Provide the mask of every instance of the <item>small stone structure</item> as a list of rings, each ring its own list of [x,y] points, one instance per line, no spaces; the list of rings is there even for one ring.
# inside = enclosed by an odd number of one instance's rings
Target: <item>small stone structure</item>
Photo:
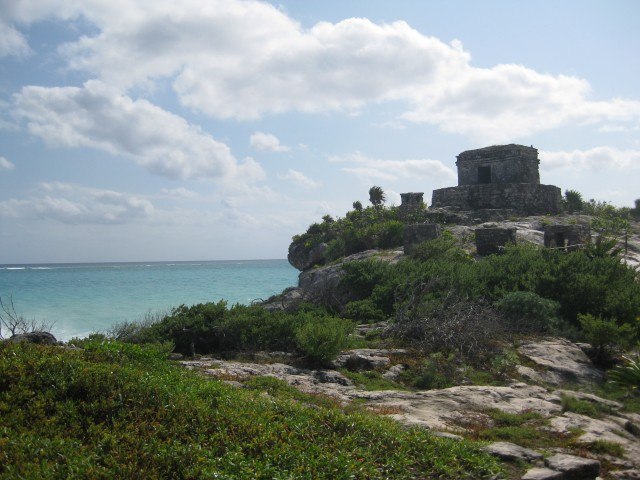
[[[404,250],[405,254],[410,254],[413,248],[417,245],[425,241],[437,238],[441,235],[441,229],[439,224],[431,223],[423,223],[419,224],[405,225],[404,229],[403,240]]]
[[[400,210],[405,212],[411,210],[421,209],[424,205],[423,197],[424,193],[422,192],[411,192],[407,193],[400,193],[401,201]]]
[[[482,256],[499,253],[504,246],[508,243],[516,243],[516,228],[479,228],[475,230],[475,240],[477,253]]]
[[[549,225],[544,227],[544,246],[550,248],[563,248],[569,251],[577,249],[590,242],[590,227],[585,225]]]
[[[433,190],[432,207],[451,207],[467,211],[486,209],[506,209],[525,214],[554,214],[561,211],[561,190],[556,186],[540,184],[538,150],[532,147],[510,144],[465,151],[457,155],[458,186]]]

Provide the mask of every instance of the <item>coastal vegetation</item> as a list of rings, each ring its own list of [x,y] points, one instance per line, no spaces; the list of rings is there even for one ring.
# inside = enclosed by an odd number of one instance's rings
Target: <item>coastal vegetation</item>
[[[423,429],[402,427],[393,421],[354,407],[345,411],[336,403],[297,392],[278,381],[254,382],[246,389],[238,389],[219,382],[210,381],[167,362],[168,347],[155,344],[139,345],[100,340],[77,342],[81,349],[74,349],[19,343],[0,343],[0,407],[2,427],[0,434],[0,478],[184,478],[266,479],[303,478],[332,479],[365,478],[485,478],[501,471],[498,462],[469,442],[434,437]]]
[[[378,186],[369,191],[372,206],[364,208],[359,201],[343,218],[324,217],[292,241],[306,251],[326,244],[325,263],[341,272],[334,291],[314,302],[302,297],[286,304],[286,292],[258,305],[230,305],[224,301],[174,307],[171,311],[124,323],[62,346],[0,341],[0,478],[400,478],[490,478],[498,474],[518,479],[523,466],[505,467],[481,449],[485,441],[507,441],[538,449],[557,448],[623,457],[625,450],[619,444],[606,441],[579,444],[580,430],[548,435],[549,419],[539,412],[510,413],[488,408],[458,422],[463,439],[436,438],[423,428],[401,426],[383,415],[398,413],[392,406],[370,406],[302,392],[280,379],[266,376],[205,378],[198,370],[190,371],[168,360],[170,354],[195,361],[204,355],[236,360],[260,352],[274,353],[263,362],[286,358],[288,364],[308,371],[330,367],[362,391],[394,390],[405,393],[467,385],[507,386],[520,376],[519,366],[533,367],[517,348],[517,342],[550,334],[588,343],[591,360],[609,371],[609,381],[593,388],[599,395],[622,402],[629,411],[640,411],[638,358],[631,352],[640,339],[640,272],[621,261],[621,241],[634,230],[633,209],[617,209],[606,203],[583,200],[579,192],[565,192],[565,210],[591,216],[591,227],[600,235],[599,241],[578,250],[547,249],[529,244],[507,245],[501,254],[478,257],[461,238],[450,231],[413,247],[410,254],[387,261],[377,256],[344,263],[345,256],[371,249],[393,249],[402,245],[405,224],[423,220],[424,210],[406,211],[384,205],[385,194]],[[365,368],[335,361],[345,349],[362,348],[391,348],[387,363],[401,367],[394,376],[388,376],[387,364]],[[612,404],[563,392],[558,402],[562,410],[600,420],[615,411]],[[9,302],[2,303],[0,339],[42,327],[25,321]]]

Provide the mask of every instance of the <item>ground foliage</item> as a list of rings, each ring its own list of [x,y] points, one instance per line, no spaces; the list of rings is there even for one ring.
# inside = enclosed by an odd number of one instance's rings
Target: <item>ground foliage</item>
[[[423,429],[407,429],[390,420],[360,411],[347,413],[332,405],[309,407],[298,394],[291,398],[289,386],[255,383],[250,390],[236,389],[217,381],[206,380],[166,361],[167,348],[159,345],[140,345],[86,340],[82,350],[26,344],[0,343],[0,478],[171,478],[274,479],[297,478],[331,479],[364,478],[488,478],[499,471],[498,462],[467,442],[435,438]],[[267,389],[269,396],[260,394]]]

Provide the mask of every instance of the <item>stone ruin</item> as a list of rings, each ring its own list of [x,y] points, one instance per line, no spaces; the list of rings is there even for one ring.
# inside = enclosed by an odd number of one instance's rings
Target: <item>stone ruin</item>
[[[591,238],[590,231],[590,227],[586,225],[566,225],[556,224],[554,225],[548,225],[544,227],[544,246],[550,248],[560,248],[569,251],[575,250],[582,247],[590,242]]]
[[[513,144],[464,151],[457,156],[458,186],[439,189],[433,191],[431,208],[448,207],[463,211],[492,210],[507,210],[515,213],[531,215],[540,214],[555,214],[561,211],[561,190],[556,186],[540,184],[538,150],[534,148]]]
[[[441,234],[441,228],[439,224],[433,223],[423,223],[419,224],[405,225],[403,236],[404,254],[410,254],[415,246],[425,241],[438,238]]]
[[[486,228],[479,228],[475,230],[475,240],[477,253],[482,256],[499,253],[509,243],[516,244],[516,228],[484,227]]]
[[[411,211],[418,210],[424,208],[423,192],[410,192],[408,193],[400,193],[401,199],[400,211],[404,213]]]

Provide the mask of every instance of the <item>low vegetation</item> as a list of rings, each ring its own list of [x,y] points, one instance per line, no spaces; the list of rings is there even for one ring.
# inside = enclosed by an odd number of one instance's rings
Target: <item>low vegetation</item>
[[[258,305],[229,305],[224,301],[179,307],[137,322],[125,322],[106,332],[70,342],[79,349],[0,342],[0,478],[343,478],[490,478],[501,472],[499,464],[471,443],[432,437],[423,429],[406,428],[366,410],[356,402],[346,407],[327,397],[306,394],[273,377],[254,377],[245,381],[243,390],[203,378],[167,362],[168,352],[241,356],[262,350],[276,352],[310,368],[327,366],[346,347],[402,346],[406,351],[391,356],[391,363],[404,365],[393,381],[382,376],[382,371],[340,371],[359,387],[367,390],[445,388],[462,384],[500,385],[512,382],[522,361],[510,341],[530,335],[555,334],[591,343],[594,360],[610,369],[609,380],[595,393],[624,402],[627,409],[640,411],[640,369],[637,356],[619,354],[640,341],[640,273],[621,262],[615,239],[627,234],[637,209],[617,209],[602,202],[584,201],[578,192],[565,192],[565,211],[595,215],[592,225],[603,240],[580,251],[565,252],[528,245],[508,245],[502,254],[474,259],[450,233],[415,247],[410,255],[393,264],[375,259],[344,264],[341,285],[353,299],[338,308],[301,303],[283,311],[269,311]],[[354,201],[354,210],[337,220],[327,216],[292,241],[306,252],[325,242],[327,262],[370,248],[400,247],[405,222],[423,221],[422,210],[401,213],[398,207],[384,207],[385,194],[378,186],[369,191],[371,208]],[[460,425],[469,440],[514,442],[526,447],[545,449],[559,447],[621,457],[625,450],[612,442],[575,443],[581,432],[549,434],[548,420],[534,412],[508,413],[488,409]],[[43,327],[16,314],[11,303],[0,303],[0,338]],[[569,395],[562,396],[562,410],[599,418],[612,412],[608,407]],[[387,320],[387,329],[355,337],[354,323],[372,323]]]
[[[89,340],[82,343],[82,351],[27,344],[0,343],[0,410],[2,421],[0,433],[0,478],[224,478],[229,479],[324,478],[328,479],[367,478],[488,478],[500,471],[498,462],[469,443],[433,437],[423,429],[407,429],[390,420],[362,411],[345,412],[328,404],[311,408],[289,388],[255,380],[252,389],[236,389],[215,381],[209,381],[165,361],[167,349],[159,346]]]

